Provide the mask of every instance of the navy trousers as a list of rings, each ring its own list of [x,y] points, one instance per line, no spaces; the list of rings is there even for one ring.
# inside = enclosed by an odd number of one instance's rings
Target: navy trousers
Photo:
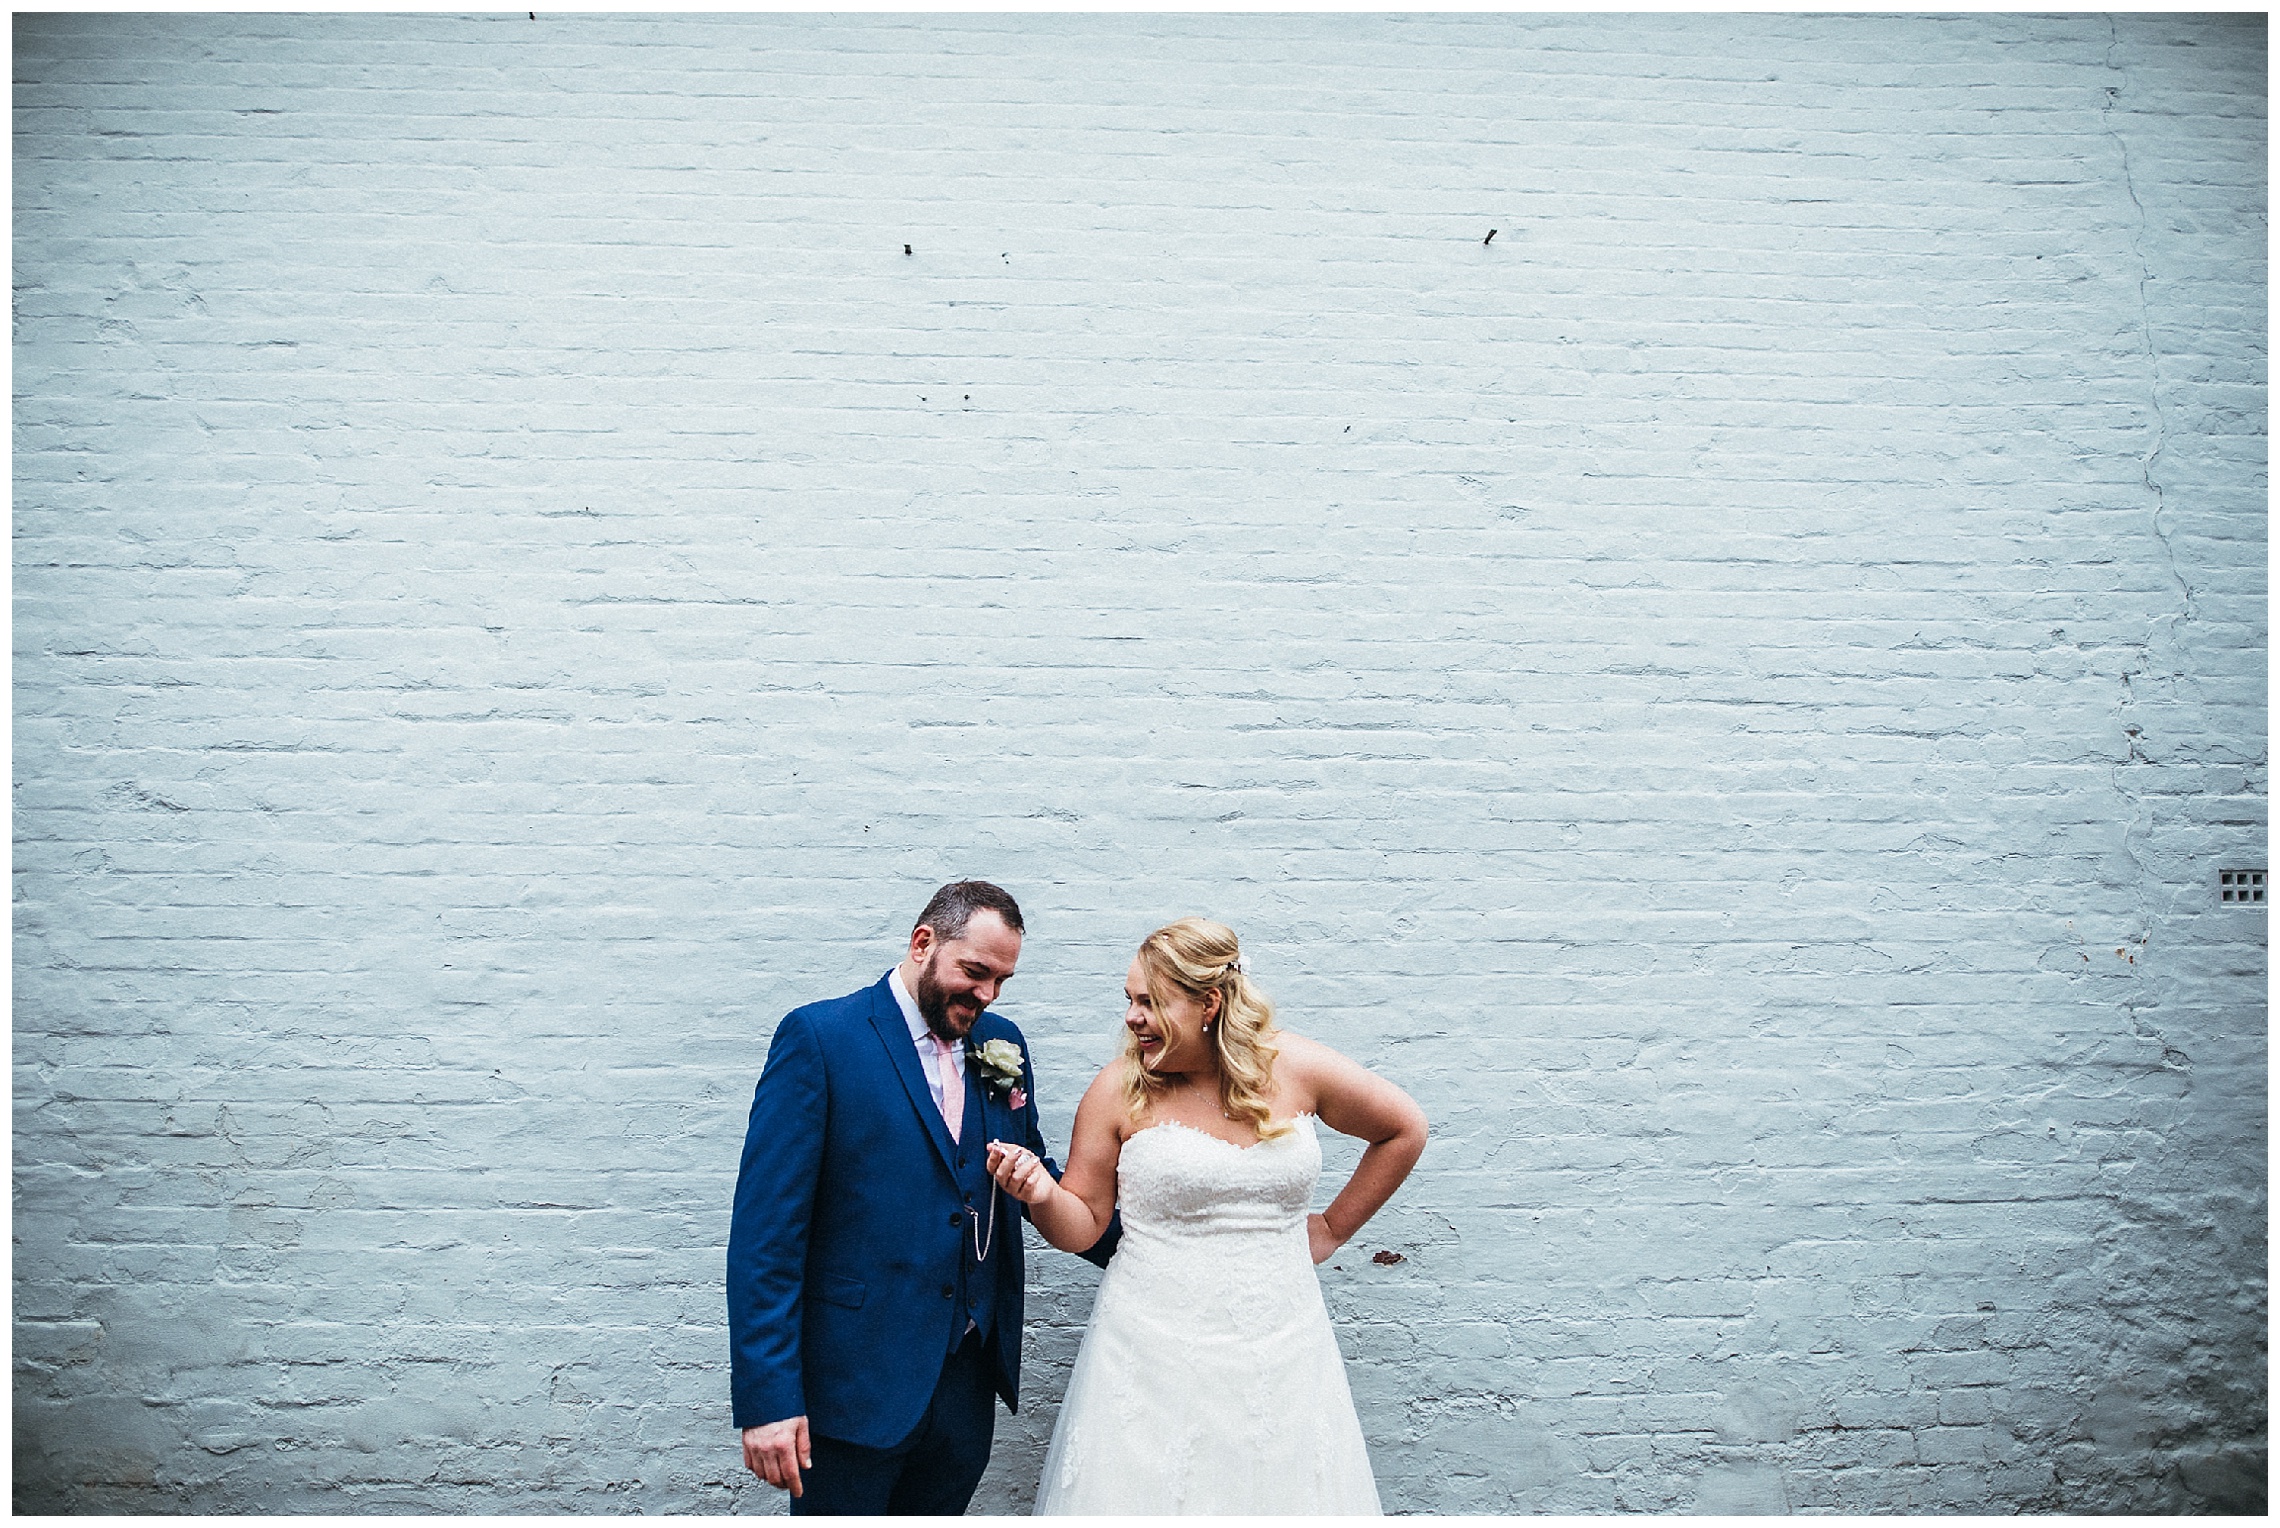
[[[803,1494],[788,1501],[792,1515],[963,1515],[986,1468],[994,1434],[996,1399],[983,1335],[975,1330],[948,1356],[927,1410],[911,1435],[890,1449],[873,1449],[811,1434],[812,1468],[802,1471]]]

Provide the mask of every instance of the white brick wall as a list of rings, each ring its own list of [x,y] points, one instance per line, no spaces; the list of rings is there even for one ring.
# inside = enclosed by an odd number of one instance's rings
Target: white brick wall
[[[1415,1181],[1327,1278],[1389,1507],[1402,1511],[2251,1509],[2264,1501],[2265,919],[2216,904],[2216,869],[2265,865],[2265,20],[2260,16],[743,16],[619,18],[19,15],[15,19],[15,1505],[32,1511],[778,1511],[730,1444],[719,1262],[745,1101],[780,1013],[875,978],[934,882],[982,873],[1022,898],[1033,934],[1007,1009],[1037,1043],[1056,1133],[1110,1039],[1128,949],[1166,917],[1206,911],[1242,929],[1287,1017],[1410,1087],[1438,1130]],[[1093,1286],[1083,1264],[1037,1257],[1030,1410],[1007,1422],[979,1507],[1023,1509]]]

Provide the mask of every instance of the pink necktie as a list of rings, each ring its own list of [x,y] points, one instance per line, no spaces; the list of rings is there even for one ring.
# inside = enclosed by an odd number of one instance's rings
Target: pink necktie
[[[952,1141],[960,1140],[963,1106],[963,1085],[952,1061],[953,1050],[950,1044],[937,1036],[930,1036],[937,1048],[942,1094],[942,1112]]]

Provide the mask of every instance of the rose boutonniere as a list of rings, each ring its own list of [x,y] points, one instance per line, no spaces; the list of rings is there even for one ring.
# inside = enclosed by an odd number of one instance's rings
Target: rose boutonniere
[[[977,1068],[979,1077],[992,1096],[1004,1101],[1012,1108],[1018,1110],[1026,1107],[1027,1097],[1020,1085],[1023,1074],[1023,1058],[1019,1047],[1010,1041],[998,1037],[977,1046],[969,1045],[967,1052],[969,1064]]]

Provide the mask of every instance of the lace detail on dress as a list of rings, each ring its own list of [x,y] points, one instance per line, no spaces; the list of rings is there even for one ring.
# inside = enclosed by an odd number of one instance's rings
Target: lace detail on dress
[[[1377,1514],[1381,1507],[1308,1248],[1306,1218],[1322,1159],[1312,1117],[1301,1115],[1290,1132],[1244,1147],[1172,1121],[1136,1132],[1123,1146],[1117,1174],[1124,1235],[1105,1275],[1048,1454],[1036,1511],[1041,1514]]]

